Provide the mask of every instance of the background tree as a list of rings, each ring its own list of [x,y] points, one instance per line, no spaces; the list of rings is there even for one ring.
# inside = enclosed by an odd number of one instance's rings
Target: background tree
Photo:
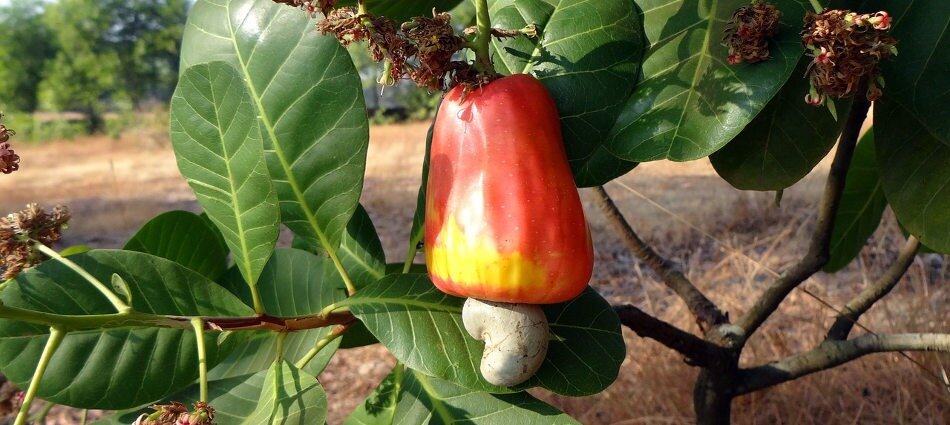
[[[0,7],[0,40],[0,101],[0,108],[27,111],[37,109],[37,88],[42,77],[46,61],[55,56],[55,48],[51,40],[52,34],[42,18],[43,8],[35,2],[27,0],[13,0],[8,4]]]

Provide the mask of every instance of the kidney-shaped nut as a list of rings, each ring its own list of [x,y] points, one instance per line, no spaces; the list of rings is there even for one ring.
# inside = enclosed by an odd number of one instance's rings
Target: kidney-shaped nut
[[[512,386],[523,382],[535,374],[543,362],[548,348],[549,332],[547,320],[540,306],[531,304],[516,304],[485,301],[469,298],[463,306],[462,315],[465,328],[472,337],[485,342],[485,349],[481,360],[480,369],[483,377],[490,383],[501,386]]]

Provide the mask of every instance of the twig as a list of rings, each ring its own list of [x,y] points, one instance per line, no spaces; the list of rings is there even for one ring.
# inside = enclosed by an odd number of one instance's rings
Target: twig
[[[722,363],[727,353],[724,349],[676,327],[647,313],[632,305],[613,306],[620,319],[621,323],[642,337],[652,339],[685,356],[688,364],[696,366],[714,367]]]
[[[950,334],[941,334],[925,333],[923,334],[901,334],[883,335],[867,334],[851,340],[826,340],[813,350],[788,357],[782,360],[753,368],[740,370],[736,396],[750,393],[816,372],[832,368],[872,353],[907,351],[933,351],[950,352]]]
[[[838,144],[837,150],[826,181],[825,189],[819,208],[816,226],[812,234],[809,249],[803,258],[790,269],[781,274],[775,281],[736,324],[742,331],[739,342],[742,345],[778,307],[788,294],[805,280],[819,271],[829,261],[830,241],[835,218],[843,193],[846,177],[860,132],[861,127],[866,118],[870,104],[864,96],[854,96],[851,111]]]
[[[903,247],[894,263],[875,281],[845,305],[828,332],[826,338],[830,340],[841,340],[846,339],[860,317],[877,302],[889,293],[898,283],[912,264],[920,247],[920,242],[915,236],[909,236],[907,241]]]
[[[25,425],[27,420],[32,402],[35,397],[40,385],[40,383],[52,358],[66,334],[63,330],[54,327],[50,329],[50,333],[47,341],[25,395],[21,406],[15,420],[15,425]]]
[[[594,190],[598,207],[602,210],[608,221],[619,230],[625,244],[636,256],[660,276],[666,286],[674,292],[684,301],[703,331],[719,324],[728,323],[728,317],[693,284],[686,276],[658,254],[638,236],[632,227],[619,210],[616,205],[602,186],[597,186]]]

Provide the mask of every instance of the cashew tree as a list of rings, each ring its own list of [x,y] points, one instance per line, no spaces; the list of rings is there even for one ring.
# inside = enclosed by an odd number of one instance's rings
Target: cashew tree
[[[567,396],[597,395],[623,373],[624,326],[677,352],[699,371],[694,393],[695,420],[702,424],[729,424],[733,399],[878,352],[950,351],[950,333],[852,334],[865,312],[894,288],[922,249],[950,254],[950,110],[943,101],[950,86],[949,3],[859,0],[475,0],[476,26],[459,31],[446,12],[461,1],[197,0],[188,17],[169,129],[178,167],[204,212],[169,211],[150,220],[120,249],[52,249],[70,217],[64,208],[47,212],[35,205],[0,219],[0,372],[25,390],[16,423],[27,424],[34,399],[80,408],[116,410],[100,424],[324,424],[329,400],[317,377],[339,350],[381,343],[399,362],[346,424],[496,423],[577,424],[576,420],[525,391],[536,387]],[[716,300],[639,236],[604,188],[642,162],[709,159],[722,178],[737,189],[780,192],[800,180],[834,150],[805,253],[756,295],[745,311],[723,312]],[[404,263],[388,264],[379,236],[361,201],[370,129],[359,75],[344,46],[359,42],[380,65],[383,84],[415,84],[432,91],[448,91],[426,141],[427,151]],[[750,339],[796,289],[816,273],[839,271],[858,255],[889,207],[907,233],[905,244],[885,272],[841,307],[824,340],[811,350],[758,365],[739,361]],[[697,322],[699,332],[679,328],[631,304],[613,306],[589,285],[593,255],[576,188],[589,188],[597,206],[633,254],[679,297]],[[20,163],[9,142],[14,133],[0,125],[0,164],[4,173],[16,171]],[[282,226],[294,234],[292,248],[276,247]],[[874,131],[860,135],[872,107]]]

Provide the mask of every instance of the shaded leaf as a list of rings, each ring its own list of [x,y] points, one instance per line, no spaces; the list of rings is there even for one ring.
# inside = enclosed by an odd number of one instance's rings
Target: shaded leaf
[[[950,6],[950,2],[943,1],[919,2],[900,0],[870,0],[868,11],[886,10],[893,16],[891,33],[898,41],[899,55],[892,60],[883,62],[881,66],[886,85],[883,90],[885,99],[899,104],[910,112],[934,138],[950,146],[950,110],[947,106],[947,95],[950,91],[950,53]]]
[[[195,193],[199,203],[221,232],[247,282],[253,286],[273,250],[277,240],[280,220],[276,194],[263,159],[263,150],[252,104],[238,73],[228,64],[220,61],[188,68],[181,76],[179,84],[171,101],[171,137],[179,169]]]
[[[799,33],[805,11],[811,8],[806,0],[777,0],[772,2],[782,13],[779,33],[770,44],[771,59],[757,64],[744,63],[733,66],[726,63],[728,49],[721,41],[727,25],[736,9],[749,4],[748,0],[635,0],[643,12],[644,27],[650,47],[643,61],[643,77],[618,118],[606,146],[610,152],[626,160],[643,162],[664,159],[684,161],[702,158],[718,150],[735,137],[765,106],[791,74],[803,52]]]
[[[344,283],[328,258],[296,249],[278,248],[264,269],[258,284],[258,289],[266,313],[272,316],[283,317],[299,316],[319,313],[325,307],[346,297]],[[248,340],[240,345],[214,369],[209,371],[209,379],[223,379],[253,373],[268,368],[277,356],[277,333],[269,331],[258,331]],[[319,328],[288,333],[284,340],[283,359],[293,363],[299,360],[314,347],[315,343],[329,334],[331,328]],[[338,339],[324,348],[304,369],[308,373],[315,375],[323,370],[337,348]],[[247,304],[252,302],[250,292],[237,273],[232,273],[223,284]]]
[[[462,0],[431,0],[427,1],[411,0],[365,0],[365,6],[367,11],[376,15],[382,15],[390,18],[399,23],[406,21],[415,16],[431,16],[433,8],[440,12],[447,11],[459,4]],[[341,1],[339,5],[355,5],[356,1]]]
[[[185,387],[198,377],[198,363],[195,339],[191,330],[160,328],[116,328],[108,330],[72,332],[68,334],[53,357],[39,389],[38,397],[56,403],[89,408],[122,409],[157,400]],[[146,254],[127,251],[96,250],[69,257],[102,282],[109,282],[113,273],[122,276],[132,295],[132,307],[138,312],[183,316],[251,316],[253,311],[224,289],[197,273],[168,260]],[[44,312],[81,315],[116,313],[112,304],[88,282],[58,262],[48,261],[21,274],[0,295],[4,305]],[[49,331],[47,327],[0,320],[0,368],[8,378],[22,388],[26,388],[45,345]],[[209,333],[206,337],[209,364],[213,366],[227,352],[218,345],[217,334]]]
[[[534,75],[546,86],[558,107],[567,153],[577,185],[582,187],[602,184],[632,169],[637,164],[614,157],[602,148],[622,107],[636,84],[644,49],[644,38],[640,19],[631,0],[586,0],[567,2],[555,0],[496,0],[490,3],[493,24],[507,28],[521,28],[530,23],[538,24],[540,39],[518,38],[492,41],[493,56],[497,70],[503,74],[529,73]]]
[[[426,274],[398,274],[388,276],[337,304],[349,308],[386,347],[403,363],[426,374],[450,381],[474,390],[501,393],[513,390],[489,384],[481,377],[478,366],[484,347],[482,343],[471,338],[465,330],[461,320],[462,299],[446,295],[434,287]],[[583,294],[567,303],[543,306],[553,335],[544,364],[535,376],[516,388],[521,389],[540,386],[559,394],[577,396],[600,392],[616,379],[625,350],[618,319],[607,302],[589,287]]]
[[[144,252],[174,261],[211,279],[216,279],[227,270],[227,246],[219,241],[219,234],[210,220],[186,211],[171,211],[159,215],[151,219],[136,232],[124,246],[125,250]]]
[[[935,139],[909,111],[893,101],[879,101],[874,106],[874,125],[877,162],[884,193],[898,220],[910,233],[918,237],[924,245],[939,252],[950,253],[950,146]]]
[[[213,60],[225,60],[236,68],[247,87],[260,124],[268,168],[278,193],[282,222],[297,235],[318,242],[327,252],[336,253],[345,228],[357,206],[362,188],[368,142],[368,123],[359,76],[348,54],[333,37],[321,36],[303,11],[266,0],[200,0],[193,5],[184,35],[181,57],[182,68]]]
[[[718,174],[736,188],[746,190],[778,190],[792,186],[810,172],[828,153],[834,145],[846,116],[836,121],[825,107],[817,108],[806,104],[802,98],[809,92],[809,81],[802,77],[811,58],[802,58],[791,78],[752,121],[727,145],[709,157]],[[837,101],[844,111],[850,110],[850,99]]]
[[[850,165],[842,198],[835,218],[830,245],[830,260],[822,269],[827,272],[835,272],[845,267],[858,255],[868,239],[878,227],[887,203],[878,172],[878,167],[875,157],[875,146],[873,132],[868,130],[857,146]]]
[[[562,424],[580,424],[567,415],[524,392],[498,395],[470,390],[440,379],[427,376],[411,369],[404,369],[400,364],[393,371],[346,421],[346,425],[437,424],[496,424],[500,425],[517,424],[557,425]]]

